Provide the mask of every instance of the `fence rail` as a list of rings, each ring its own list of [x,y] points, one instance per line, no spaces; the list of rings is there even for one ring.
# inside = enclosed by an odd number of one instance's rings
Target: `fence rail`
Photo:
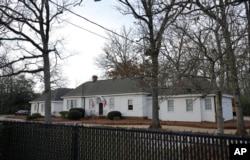
[[[157,160],[213,160],[224,160],[229,159],[229,144],[250,144],[250,137],[244,137],[224,135],[216,135],[196,133],[188,133],[159,130],[137,129],[116,128],[106,127],[91,127],[55,124],[50,124],[23,122],[12,122],[4,121],[0,123],[0,159],[3,160],[86,160]]]

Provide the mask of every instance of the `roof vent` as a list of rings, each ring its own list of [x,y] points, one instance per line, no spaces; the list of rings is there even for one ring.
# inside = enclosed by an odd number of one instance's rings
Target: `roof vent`
[[[95,82],[97,81],[98,77],[95,75],[92,76],[92,81]]]

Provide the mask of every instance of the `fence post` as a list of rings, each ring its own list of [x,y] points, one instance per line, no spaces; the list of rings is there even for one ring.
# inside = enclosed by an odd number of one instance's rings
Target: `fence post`
[[[73,126],[72,133],[72,160],[78,160],[78,142],[79,132],[79,128],[77,124]]]

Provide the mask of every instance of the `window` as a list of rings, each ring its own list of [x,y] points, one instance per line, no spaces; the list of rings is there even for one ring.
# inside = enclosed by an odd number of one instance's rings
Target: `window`
[[[37,112],[35,113],[39,112],[39,103],[37,104],[35,104],[34,108],[34,112]]]
[[[90,110],[94,109],[95,105],[95,103],[93,99],[89,99],[89,109],[92,109]]]
[[[133,110],[133,100],[128,100],[128,110]]]
[[[168,102],[167,106],[168,104],[167,108],[168,106],[167,111],[169,112],[173,112],[174,111],[174,107],[173,100],[169,100],[166,102]]]
[[[76,99],[74,100],[73,101],[73,105],[71,105],[71,108],[77,108],[77,99]]]
[[[41,112],[44,112],[44,104],[41,104]]]
[[[191,99],[186,99],[186,111],[188,112],[193,111],[193,100]]]
[[[211,99],[207,99],[209,98],[205,99],[205,110],[212,110],[212,108]]]
[[[37,112],[37,104],[34,104],[34,112]]]
[[[77,108],[77,100],[76,99],[74,100],[67,100],[67,109],[76,108]]]
[[[109,109],[114,109],[115,107],[115,105],[114,98],[110,98],[109,101]]]
[[[67,100],[67,109],[70,109],[70,100]]]
[[[71,99],[70,108],[73,108],[74,105],[74,101],[72,100]]]
[[[39,105],[38,103],[36,110],[36,112],[39,112]]]

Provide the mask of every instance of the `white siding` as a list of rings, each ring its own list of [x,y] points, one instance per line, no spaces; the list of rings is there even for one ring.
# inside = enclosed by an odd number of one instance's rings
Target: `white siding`
[[[36,103],[31,103],[31,114],[38,112],[34,109],[37,109],[34,107],[38,104]]]
[[[152,98],[150,97],[148,97],[147,100],[148,103],[147,104],[148,108],[147,106],[148,109],[147,110],[147,117],[150,119],[152,119]],[[161,112],[161,110],[158,111]]]
[[[201,101],[201,121],[205,121],[216,122],[215,111],[215,100],[214,96],[212,96],[210,97],[202,98]],[[206,110],[205,107],[205,99],[211,99],[211,101],[212,109],[210,110]]]
[[[187,97],[178,97],[170,99],[173,100],[174,106],[174,111],[172,112],[168,112],[167,107],[167,99],[163,101],[160,105],[160,109],[159,111],[161,112],[160,117],[161,120],[168,121],[197,121],[197,122],[201,121],[201,113],[200,104],[200,100],[199,98]],[[186,99],[193,99],[193,111],[187,111],[186,108]]]
[[[147,96],[142,96],[142,113],[143,117],[148,117],[148,105]]]
[[[76,106],[73,108],[83,108],[82,105],[83,105],[82,102],[83,99],[79,97],[80,98],[73,97],[75,98],[64,98],[63,101],[63,111],[69,111],[70,110],[70,106],[68,109],[67,106],[67,100],[76,100]]]
[[[106,116],[110,111],[115,110],[120,111],[122,114],[122,116],[129,117],[144,117],[148,115],[146,115],[147,109],[147,105],[146,96],[144,95],[113,95],[115,96],[110,95],[108,96],[103,96],[103,101],[106,100],[107,104],[106,106],[103,106],[103,116]],[[85,100],[85,111],[87,116],[95,115],[99,115],[99,103],[96,102],[97,95],[92,97],[86,97]],[[114,108],[110,109],[109,106],[109,98],[114,98]],[[133,100],[133,110],[128,110],[128,100]],[[89,108],[89,99],[93,99],[94,101],[94,107]]]
[[[43,102],[32,102],[31,105],[31,114],[36,113],[40,113],[41,115],[41,103],[45,103]]]
[[[143,117],[142,100],[142,96],[140,95],[132,95],[128,96],[121,96],[119,99],[119,107],[123,116],[128,117]],[[128,100],[133,100],[133,110],[128,110]]]
[[[56,116],[60,116],[59,112],[62,111],[63,111],[63,102],[58,102],[60,101],[56,102],[52,102],[52,107],[51,105],[52,108],[51,109],[52,115]]]
[[[31,105],[31,114],[35,113],[39,113],[43,116],[45,116],[45,102],[41,101],[42,102],[32,102]],[[59,101],[57,102],[51,102],[51,112],[53,116],[55,111],[55,114],[56,112],[55,116],[59,116],[59,112],[63,110],[63,102],[59,102]]]
[[[98,97],[93,97],[95,96],[91,97],[85,98],[85,113],[88,117],[89,116],[99,115],[99,105],[96,100],[97,98]],[[108,106],[104,107],[103,105],[103,110],[105,113],[104,109],[105,111]],[[107,97],[106,99],[105,97],[106,101],[108,101]]]
[[[39,112],[37,113],[39,113],[43,116],[45,116],[45,102],[41,102],[43,103],[39,103]]]
[[[205,99],[200,97],[202,95],[181,95],[169,97],[164,99],[164,98],[159,99],[159,105],[160,109],[159,112],[159,116],[160,120],[169,121],[191,121],[196,122],[207,121],[216,122],[215,113],[215,104],[214,95],[209,95],[205,98],[211,98],[211,110],[205,110]],[[103,116],[106,116],[109,111],[115,110],[120,111],[124,117],[146,117],[152,120],[152,97],[148,97],[142,94],[128,94],[124,95],[109,95],[103,96],[101,103],[106,99],[107,105],[103,107]],[[95,101],[98,96],[88,96],[90,97],[80,98],[81,97],[75,98],[64,98],[63,103],[63,110],[67,111],[67,100],[77,99],[77,108],[85,108],[85,112],[86,116],[99,115],[99,102]],[[231,97],[223,97],[223,115],[226,121],[233,118],[232,114]],[[193,111],[186,111],[186,99],[193,99]],[[173,100],[174,106],[174,111],[168,112],[167,107],[167,100]],[[128,100],[133,100],[133,110],[128,110]],[[114,108],[110,108],[109,105],[110,101],[109,100],[110,98],[114,98]],[[89,99],[93,99],[94,105],[93,107],[89,108]]]
[[[233,119],[232,106],[232,98],[227,96],[222,96],[222,103],[223,115],[224,121],[227,121]]]

